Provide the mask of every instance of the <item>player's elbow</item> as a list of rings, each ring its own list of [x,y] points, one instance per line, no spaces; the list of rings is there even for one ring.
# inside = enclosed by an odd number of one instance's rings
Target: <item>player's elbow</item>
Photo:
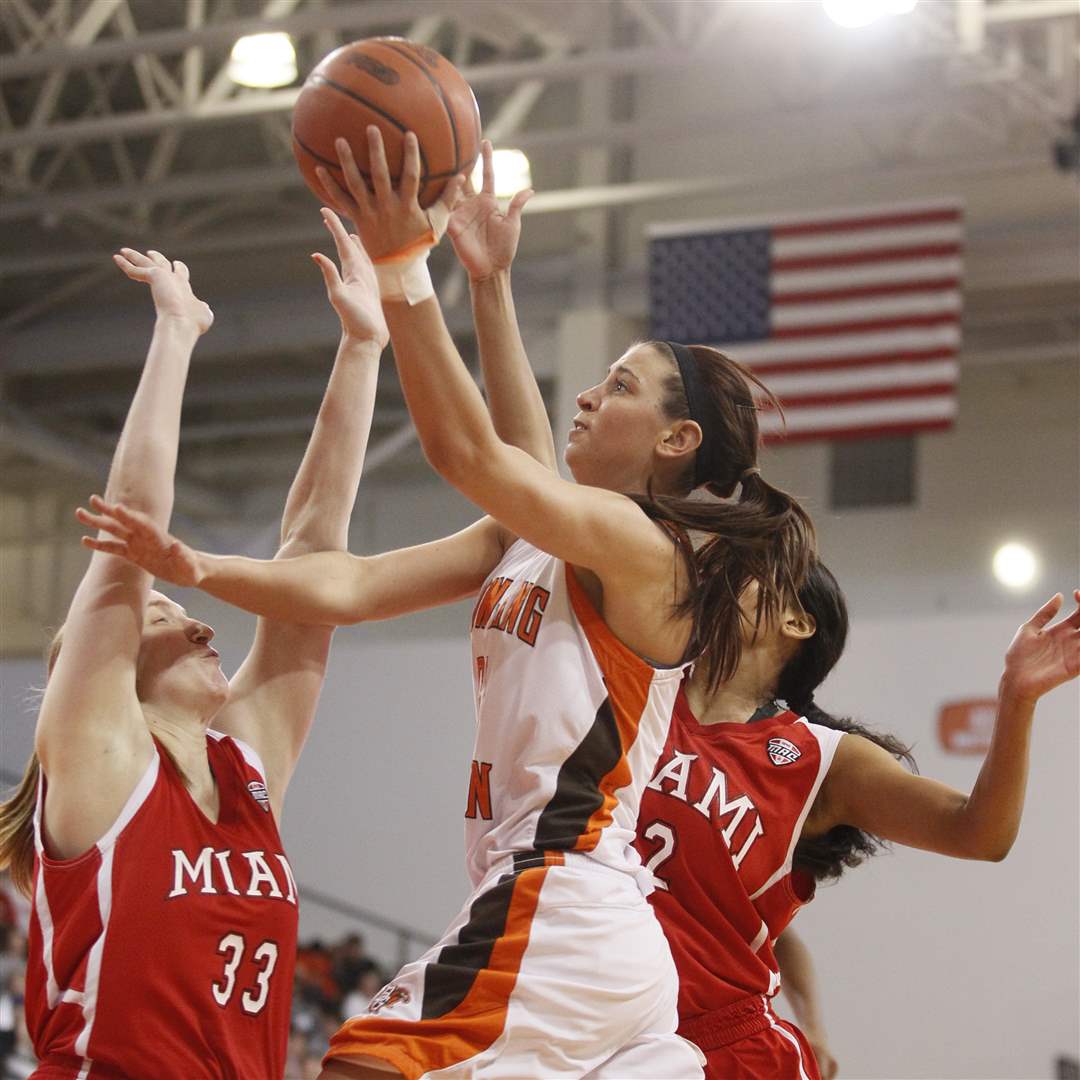
[[[423,441],[423,449],[428,462],[443,479],[459,490],[465,491],[481,477],[485,468],[492,462],[496,448],[492,443],[499,440],[474,439],[460,432],[448,432]]]
[[[1003,861],[1010,852],[1014,842],[1015,837],[1009,837],[998,841],[984,845],[983,849],[978,857],[983,861],[998,863]]]

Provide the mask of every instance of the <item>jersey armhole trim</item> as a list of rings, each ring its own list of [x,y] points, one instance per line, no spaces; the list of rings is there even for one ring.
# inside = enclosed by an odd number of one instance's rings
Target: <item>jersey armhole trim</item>
[[[257,772],[263,784],[266,785],[266,771],[260,756],[251,745],[234,736],[208,729],[207,735],[219,743],[225,740],[231,741],[240,752],[248,766]]]
[[[751,902],[756,900],[785,875],[790,873],[792,867],[794,851],[800,837],[802,828],[824,780],[831,766],[836,749],[843,732],[811,723],[804,718],[800,718],[796,723],[804,724],[813,735],[819,746],[820,756],[817,775],[813,784],[805,799],[801,812],[793,828],[790,843],[784,863],[773,872],[761,887],[749,897]]]
[[[48,866],[60,869],[74,865],[96,850],[102,853],[113,846],[121,833],[145,802],[157,781],[160,768],[160,751],[152,739],[153,756],[115,820],[98,841],[80,855],[67,859],[56,859],[49,855],[45,849],[42,833],[45,792],[47,779],[43,771],[39,779],[34,817],[34,838],[35,850],[43,866]]]
[[[603,667],[618,665],[629,668],[639,677],[661,681],[675,677],[681,678],[692,659],[670,666],[655,666],[636,653],[615,635],[594,606],[570,563],[564,563],[565,578],[572,611],[583,630],[591,648]]]

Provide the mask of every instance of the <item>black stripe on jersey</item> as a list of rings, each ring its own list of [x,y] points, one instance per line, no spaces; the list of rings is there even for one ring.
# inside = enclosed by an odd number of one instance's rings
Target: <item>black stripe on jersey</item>
[[[586,828],[590,818],[604,803],[599,783],[618,763],[623,752],[617,725],[609,699],[605,698],[597,711],[594,722],[585,737],[560,768],[554,795],[540,815],[537,824],[534,846],[539,849],[572,850]]]
[[[460,1005],[470,991],[480,970],[488,966],[496,942],[505,932],[507,918],[517,878],[505,875],[497,884],[475,900],[470,909],[469,919],[459,932],[457,942],[442,949],[435,960],[425,966],[422,1016],[424,1020],[435,1019],[445,1015]]]

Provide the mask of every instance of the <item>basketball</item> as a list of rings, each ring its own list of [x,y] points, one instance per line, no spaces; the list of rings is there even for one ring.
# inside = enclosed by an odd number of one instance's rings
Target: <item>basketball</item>
[[[404,134],[411,129],[418,137],[421,165],[419,203],[424,208],[434,203],[452,176],[471,170],[480,151],[481,133],[479,111],[470,86],[452,64],[433,48],[396,37],[376,37],[347,44],[327,55],[309,75],[294,106],[292,126],[293,150],[307,185],[320,201],[326,201],[314,169],[321,163],[344,188],[345,182],[333,144],[336,137],[347,138],[359,168],[370,185],[366,127],[374,123],[381,129],[390,173],[395,182],[401,175]]]

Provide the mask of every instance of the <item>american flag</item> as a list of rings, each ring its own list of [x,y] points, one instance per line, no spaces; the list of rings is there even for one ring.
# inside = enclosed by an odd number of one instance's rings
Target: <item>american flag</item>
[[[752,369],[779,398],[786,414],[786,431],[774,410],[761,412],[761,429],[766,438],[782,435],[787,440],[870,436],[949,428],[955,416],[960,334],[963,219],[961,205],[954,200],[776,216],[767,222],[747,220],[653,226],[649,233],[652,337],[660,339],[714,345]]]

